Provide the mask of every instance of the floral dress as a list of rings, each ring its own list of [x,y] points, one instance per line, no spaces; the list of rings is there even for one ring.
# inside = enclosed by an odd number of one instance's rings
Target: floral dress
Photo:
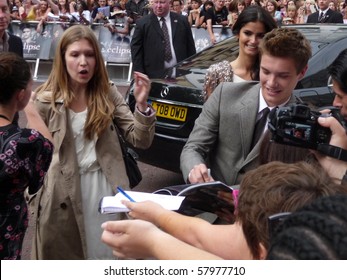
[[[53,146],[51,142],[43,137],[38,131],[30,129],[22,129],[15,125],[11,124],[6,126],[0,127],[0,257],[2,260],[7,259],[21,259],[21,254],[22,244],[25,232],[28,225],[27,206],[24,196],[24,191],[28,186],[30,195],[37,192],[43,183],[44,176],[47,171],[52,158]]]
[[[211,65],[207,70],[206,74],[205,75],[204,83],[202,92],[205,102],[214,90],[220,83],[225,82],[233,82],[237,83],[239,82],[243,82],[247,81],[245,80],[234,73],[229,61],[225,60]]]

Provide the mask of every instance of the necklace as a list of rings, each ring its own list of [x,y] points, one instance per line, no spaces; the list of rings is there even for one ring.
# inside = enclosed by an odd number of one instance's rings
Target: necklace
[[[6,119],[7,120],[11,122],[9,118],[1,114],[0,113],[0,118]]]

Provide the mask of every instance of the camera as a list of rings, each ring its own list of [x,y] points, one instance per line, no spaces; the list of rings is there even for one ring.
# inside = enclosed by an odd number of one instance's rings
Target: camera
[[[317,147],[321,144],[329,144],[331,136],[331,129],[320,126],[317,120],[321,114],[320,112],[311,110],[307,105],[301,104],[294,104],[287,107],[276,107],[270,111],[268,119],[268,127],[272,134],[272,140],[279,143],[307,148],[317,150]],[[337,117],[338,110],[332,110],[332,115],[339,120],[338,115]]]

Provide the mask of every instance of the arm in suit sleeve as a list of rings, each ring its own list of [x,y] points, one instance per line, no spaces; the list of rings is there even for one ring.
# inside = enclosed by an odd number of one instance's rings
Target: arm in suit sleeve
[[[336,12],[334,15],[334,23],[344,23],[343,19],[343,15],[339,12]]]
[[[145,73],[144,68],[144,49],[143,44],[144,44],[143,40],[144,36],[144,31],[143,25],[139,22],[138,22],[135,28],[135,29],[131,42],[131,53],[133,65],[133,70],[138,72]]]
[[[223,87],[221,83],[215,90],[211,96],[204,105],[203,109],[200,115],[196,121],[193,129],[186,144],[185,145],[182,151],[180,159],[180,165],[183,177],[186,180],[190,171],[192,170],[194,166],[202,163],[206,164],[206,161],[218,138],[219,130],[220,100]]]
[[[196,53],[195,42],[192,34],[192,30],[189,24],[188,19],[187,20],[185,16],[185,21],[184,21],[186,33],[187,43],[187,57],[189,57],[195,54]]]

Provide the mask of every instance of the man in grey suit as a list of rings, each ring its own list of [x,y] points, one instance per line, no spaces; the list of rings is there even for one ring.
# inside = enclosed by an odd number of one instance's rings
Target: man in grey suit
[[[318,0],[317,2],[318,8],[319,6],[319,11],[316,12],[309,15],[307,19],[307,23],[343,23],[343,16],[340,12],[329,9],[329,3],[332,1],[326,0]]]
[[[272,109],[276,106],[282,106],[295,101],[292,92],[298,82],[304,75],[307,69],[307,64],[311,54],[310,42],[298,31],[294,29],[279,28],[272,31],[263,38],[260,47],[261,60],[260,65],[260,83],[253,82],[237,83],[222,83],[218,86],[204,105],[203,109],[186,144],[183,149],[181,156],[181,169],[185,180],[191,183],[204,182],[215,180],[219,180],[229,185],[238,184],[245,172],[258,166],[260,139],[253,147],[252,142],[257,120],[263,114],[264,110]],[[207,171],[209,166],[211,173]]]
[[[196,53],[195,45],[190,26],[186,17],[170,11],[170,0],[154,0],[152,7],[154,12],[137,20],[131,43],[131,52],[134,71],[145,73],[151,78],[165,78],[168,74],[167,69],[188,57]],[[167,31],[168,37],[165,36],[164,24]],[[165,47],[167,47],[169,53],[166,57],[167,52]]]

